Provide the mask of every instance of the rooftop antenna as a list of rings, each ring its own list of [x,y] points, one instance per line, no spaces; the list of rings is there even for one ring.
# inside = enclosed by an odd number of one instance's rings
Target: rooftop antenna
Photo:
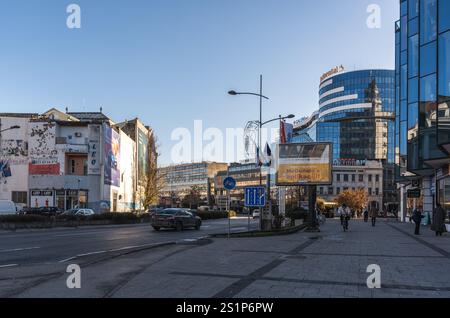
[[[68,113],[68,107],[65,108],[66,113]]]
[[[100,113],[102,113],[103,108],[100,106]]]

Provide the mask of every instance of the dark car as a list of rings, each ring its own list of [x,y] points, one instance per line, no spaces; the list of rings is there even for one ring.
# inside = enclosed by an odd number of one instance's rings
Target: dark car
[[[198,231],[200,229],[202,222],[200,217],[196,216],[192,213],[184,209],[179,209],[169,208],[158,212],[152,215],[151,224],[154,230],[158,231],[162,228],[171,228],[180,231],[187,228],[194,228]]]
[[[30,208],[24,211],[25,214],[34,215],[54,216],[61,214],[63,211],[56,207],[41,207],[37,208]]]

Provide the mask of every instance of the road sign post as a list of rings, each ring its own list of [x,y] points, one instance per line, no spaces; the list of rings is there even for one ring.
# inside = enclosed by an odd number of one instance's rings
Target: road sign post
[[[266,203],[266,188],[264,187],[248,187],[246,188],[245,189],[245,206],[248,207],[259,207],[260,211],[260,218],[259,220],[260,224],[260,228],[261,230],[262,220],[262,208],[265,207]],[[248,222],[250,225],[250,212],[249,214],[249,218]]]
[[[231,200],[231,195],[230,191],[235,189],[236,187],[237,182],[236,181],[234,178],[228,176],[228,177],[224,179],[223,183],[224,187],[227,191],[227,203],[228,223],[228,239],[230,239],[231,235],[231,218],[230,213],[231,209],[231,205],[230,198]]]

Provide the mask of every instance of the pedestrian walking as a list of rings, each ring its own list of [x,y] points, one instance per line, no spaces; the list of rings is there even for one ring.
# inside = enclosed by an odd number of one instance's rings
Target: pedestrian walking
[[[442,236],[443,233],[446,232],[445,222],[445,218],[446,218],[444,209],[442,208],[440,203],[436,203],[436,208],[433,214],[432,227],[431,227],[434,232],[435,230],[436,236]]]
[[[346,205],[344,204],[343,204],[339,207],[338,212],[338,214],[340,218],[341,225],[343,225],[344,221],[344,217],[346,209]]]
[[[424,217],[420,211],[421,210],[415,209],[412,216],[412,220],[415,224],[415,235],[420,235],[420,227],[422,220]]]
[[[364,213],[364,222],[366,222],[367,224],[369,216],[369,212],[367,208],[365,209],[363,215]]]
[[[376,223],[376,220],[378,216],[378,209],[375,203],[373,201],[370,208],[369,215],[370,217],[372,222],[372,226],[375,227]]]

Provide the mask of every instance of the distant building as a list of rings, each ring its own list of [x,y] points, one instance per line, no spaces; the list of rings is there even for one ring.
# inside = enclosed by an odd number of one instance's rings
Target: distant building
[[[179,205],[184,197],[189,194],[194,187],[198,190],[202,201],[208,205],[212,205],[212,194],[214,194],[214,177],[218,171],[226,170],[228,165],[227,163],[205,162],[198,163],[192,163],[173,165],[159,168],[158,172],[162,178],[163,188],[161,195],[162,202],[167,205]]]
[[[375,202],[380,209],[383,203],[383,167],[381,162],[377,161],[353,160],[335,160],[333,163],[333,184],[329,186],[321,186],[317,187],[317,196],[322,198],[328,202],[332,202],[343,192],[347,190],[355,190],[362,189],[368,194],[368,204]]]

